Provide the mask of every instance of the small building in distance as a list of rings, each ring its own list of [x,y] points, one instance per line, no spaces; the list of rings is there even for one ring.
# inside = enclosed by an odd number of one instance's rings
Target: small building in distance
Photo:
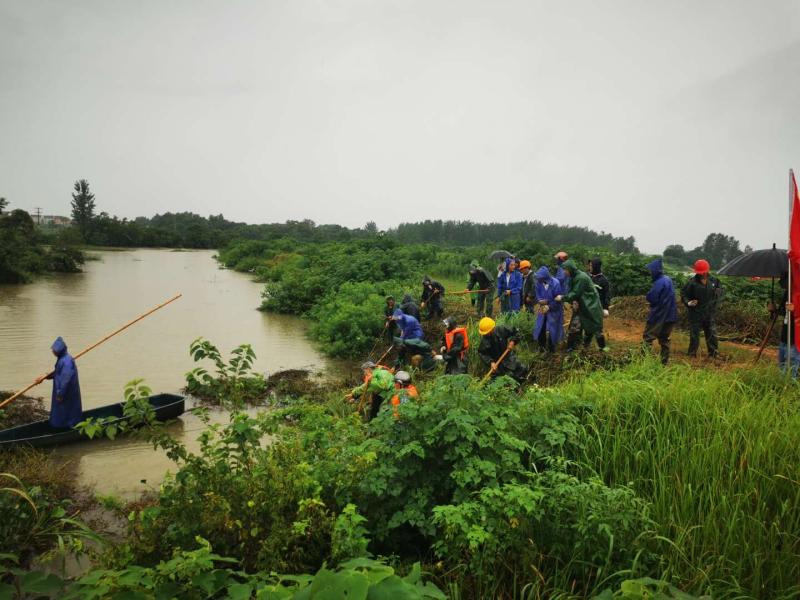
[[[42,215],[40,218],[39,224],[44,226],[48,226],[59,227],[68,226],[72,224],[72,220],[68,217],[55,215]]]

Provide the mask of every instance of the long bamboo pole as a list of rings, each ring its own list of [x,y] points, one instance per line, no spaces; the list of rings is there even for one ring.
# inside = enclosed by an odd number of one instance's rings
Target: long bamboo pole
[[[83,350],[72,357],[76,360],[86,354],[112,337],[120,333],[134,324],[179,298],[183,295],[180,293],[170,299],[155,307],[119,328]],[[36,380],[24,389],[20,390],[2,402],[0,402],[0,408],[4,407],[18,397],[44,381]],[[45,377],[49,377],[53,375],[53,371],[49,371]]]
[[[459,295],[463,295],[481,293],[486,293],[490,291],[489,289],[484,289],[486,290],[468,290],[452,292],[449,294],[454,296]]]

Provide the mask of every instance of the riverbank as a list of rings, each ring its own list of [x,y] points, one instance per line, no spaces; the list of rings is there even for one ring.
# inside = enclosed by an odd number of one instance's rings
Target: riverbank
[[[124,533],[102,559],[122,575],[170,558],[175,550],[197,552],[197,535],[248,572],[314,573],[325,560],[331,565],[367,553],[396,556],[395,569],[404,574],[421,559],[439,587],[455,598],[518,597],[523,586],[540,598],[562,593],[585,599],[645,575],[665,583],[640,583],[652,593],[669,583],[696,595],[789,598],[800,572],[800,491],[794,482],[800,481],[798,386],[779,375],[773,365],[749,366],[708,362],[662,366],[654,359],[631,358],[627,363],[588,372],[577,369],[548,389],[532,386],[519,393],[500,382],[482,388],[474,378],[416,374],[421,402],[401,405],[399,422],[387,411],[367,425],[353,415],[353,406],[343,399],[345,387],[331,386],[297,398],[275,398],[284,408],[266,413],[238,413],[196,434],[206,440],[193,450],[174,440],[160,441],[175,455],[175,474],[145,498],[119,506],[118,514],[131,514]],[[112,589],[135,590],[117,578]],[[268,447],[259,441],[269,433]],[[185,580],[183,591],[195,589]]]

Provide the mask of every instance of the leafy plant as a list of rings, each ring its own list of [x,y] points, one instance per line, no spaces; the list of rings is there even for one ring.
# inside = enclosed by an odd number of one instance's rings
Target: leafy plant
[[[132,431],[143,426],[152,427],[157,424],[156,412],[149,400],[153,390],[143,383],[144,379],[136,379],[127,383],[124,389],[124,397],[123,412],[122,417],[90,417],[78,423],[75,428],[91,439],[98,435],[104,435],[110,439],[115,439],[118,434]]]
[[[195,362],[210,360],[215,366],[214,375],[201,367],[197,367],[186,374],[187,392],[202,398],[214,400],[221,404],[239,408],[246,402],[263,398],[266,393],[266,382],[261,374],[251,372],[256,356],[250,344],[243,344],[232,350],[230,359],[226,363],[217,347],[209,341],[202,338],[198,338],[190,344],[190,354]]]
[[[336,569],[322,568],[312,575],[249,574],[233,567],[238,561],[214,553],[209,542],[198,536],[199,549],[175,552],[173,557],[153,567],[130,566],[120,570],[94,569],[73,583],[39,572],[27,572],[14,568],[6,568],[5,579],[10,579],[12,583],[0,583],[0,593],[21,598],[29,596],[81,600],[99,600],[107,598],[230,598],[236,600],[260,599],[267,600],[322,600],[334,598],[347,598],[351,600],[389,600],[401,598],[408,600],[445,600],[445,596],[433,583],[425,582],[419,563],[414,564],[407,576],[400,577],[393,568],[381,561],[362,558],[343,563]]]
[[[0,554],[14,553],[14,562],[19,561],[25,566],[29,565],[35,555],[48,550],[53,546],[63,554],[68,551],[82,552],[83,548],[83,541],[87,539],[98,540],[99,538],[87,527],[77,519],[78,511],[74,510],[70,501],[52,499],[38,486],[26,487],[19,478],[9,473],[0,473],[0,480],[9,482],[0,489],[0,514],[4,515],[0,522]]]
[[[332,546],[331,555],[333,559],[338,562],[343,560],[371,556],[367,549],[369,542],[368,531],[364,525],[368,520],[359,514],[355,505],[347,504],[334,523],[332,533]]]

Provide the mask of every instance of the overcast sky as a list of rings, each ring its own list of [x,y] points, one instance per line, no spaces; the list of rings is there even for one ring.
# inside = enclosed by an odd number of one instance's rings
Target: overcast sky
[[[428,218],[511,221],[533,219],[586,226],[624,236],[634,235],[643,251],[661,251],[669,242],[695,247],[709,231],[726,232],[755,247],[786,242],[789,167],[800,169],[800,1],[533,1],[444,0],[122,1],[0,1],[0,193],[16,207],[68,215],[72,182],[88,178],[100,210],[126,217],[172,211],[212,213],[247,222],[271,222],[305,218],[357,227],[372,219],[382,228]]]

